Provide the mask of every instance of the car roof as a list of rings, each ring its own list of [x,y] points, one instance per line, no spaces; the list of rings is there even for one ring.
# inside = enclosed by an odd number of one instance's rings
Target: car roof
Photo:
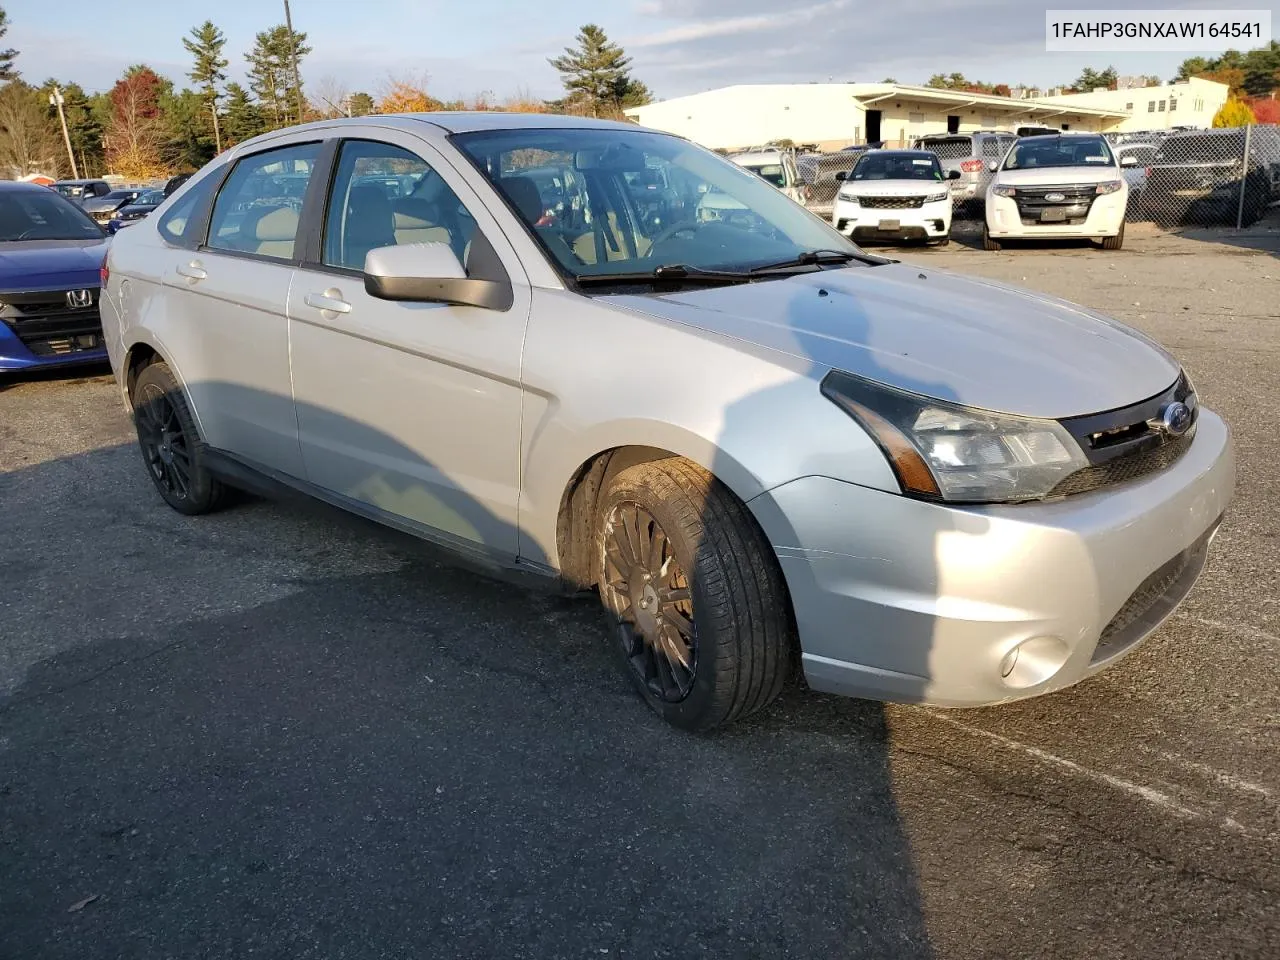
[[[85,185],[90,184],[105,183],[106,181],[96,178],[89,178],[87,179],[68,179],[56,181],[55,185]]]
[[[47,187],[31,182],[5,181],[0,181],[0,191],[9,192],[38,192],[49,193],[53,192]]]
[[[936,159],[936,155],[932,151],[905,149],[877,149],[867,151],[866,156],[908,156],[923,159],[927,158]]]
[[[774,161],[778,161],[783,157],[783,152],[779,150],[771,150],[767,151],[752,151],[729,155],[728,159],[739,163],[743,161],[760,161],[765,162]]]

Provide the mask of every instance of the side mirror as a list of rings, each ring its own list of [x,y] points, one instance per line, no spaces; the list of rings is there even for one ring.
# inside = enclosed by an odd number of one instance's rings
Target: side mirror
[[[961,171],[953,169],[953,170],[948,171],[947,178],[949,180],[956,180],[960,179],[962,175]]]
[[[414,302],[437,302],[495,310],[508,310],[513,303],[513,292],[508,278],[491,246],[477,230],[473,240],[472,259],[479,261],[470,278],[448,243],[432,242],[382,247],[367,252],[364,269],[365,291],[372,296],[384,300]],[[483,252],[475,247],[477,243],[483,244]]]
[[[833,178],[837,181],[844,181],[848,179],[849,173],[848,171],[836,171]]]
[[[1133,167],[1138,165],[1137,159],[1133,154],[1129,154],[1122,157],[1120,161],[1120,167]]]
[[[993,173],[997,171],[999,165],[997,161],[990,161],[988,164],[988,170]]]

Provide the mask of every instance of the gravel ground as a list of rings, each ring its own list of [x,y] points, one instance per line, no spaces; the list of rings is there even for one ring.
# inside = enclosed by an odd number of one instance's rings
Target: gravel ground
[[[1125,251],[1038,246],[989,255],[966,245],[901,253],[904,258],[1026,285],[1096,306],[1158,337],[1184,361],[1202,395],[1237,431],[1239,490],[1200,585],[1168,625],[1116,669],[1060,694],[987,711],[945,712],[823,697],[795,687],[770,711],[714,737],[682,736],[651,718],[607,661],[592,606],[538,596],[438,564],[419,544],[319,507],[255,501],[210,518],[184,519],[165,508],[146,482],[115,387],[100,373],[0,384],[0,959],[201,956],[329,957],[1269,957],[1280,956],[1280,519],[1274,405],[1280,393],[1280,234],[1162,236],[1133,227]]]

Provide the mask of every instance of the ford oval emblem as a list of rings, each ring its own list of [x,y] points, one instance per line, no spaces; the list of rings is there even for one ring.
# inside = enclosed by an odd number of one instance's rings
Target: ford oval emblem
[[[1185,435],[1192,423],[1192,411],[1184,402],[1174,401],[1164,405],[1161,409],[1157,418],[1148,424],[1152,427],[1172,436],[1180,436]]]
[[[1065,200],[1065,196],[1063,193],[1047,193],[1045,196],[1045,200],[1049,202],[1061,202]]]

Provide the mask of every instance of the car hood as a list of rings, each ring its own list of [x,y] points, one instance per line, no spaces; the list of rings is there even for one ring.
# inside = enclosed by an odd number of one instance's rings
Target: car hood
[[[882,196],[895,196],[936,193],[948,191],[950,184],[944,180],[940,181],[912,179],[895,179],[893,180],[856,181],[844,181],[841,185],[839,192],[845,195],[877,197]]]
[[[106,238],[83,240],[57,240],[0,242],[0,291],[20,291],[46,289],[52,287],[98,287],[100,280],[99,272],[107,249]]]
[[[1001,170],[997,172],[995,183],[1007,185],[1038,185],[1096,183],[1121,179],[1120,168],[1111,165],[1081,166],[1035,168],[1012,170]]]
[[[1055,418],[1099,412],[1125,406],[1157,394],[1176,380],[1180,365],[1159,346],[1135,330],[1078,305],[998,283],[899,263],[869,268],[853,267],[796,275],[785,279],[654,296],[620,295],[600,298],[619,306],[813,361],[818,374],[830,367],[929,397],[1012,414]]]
[[[81,206],[86,213],[91,213],[114,210],[127,202],[120,199],[91,198],[86,200],[82,201]]]

